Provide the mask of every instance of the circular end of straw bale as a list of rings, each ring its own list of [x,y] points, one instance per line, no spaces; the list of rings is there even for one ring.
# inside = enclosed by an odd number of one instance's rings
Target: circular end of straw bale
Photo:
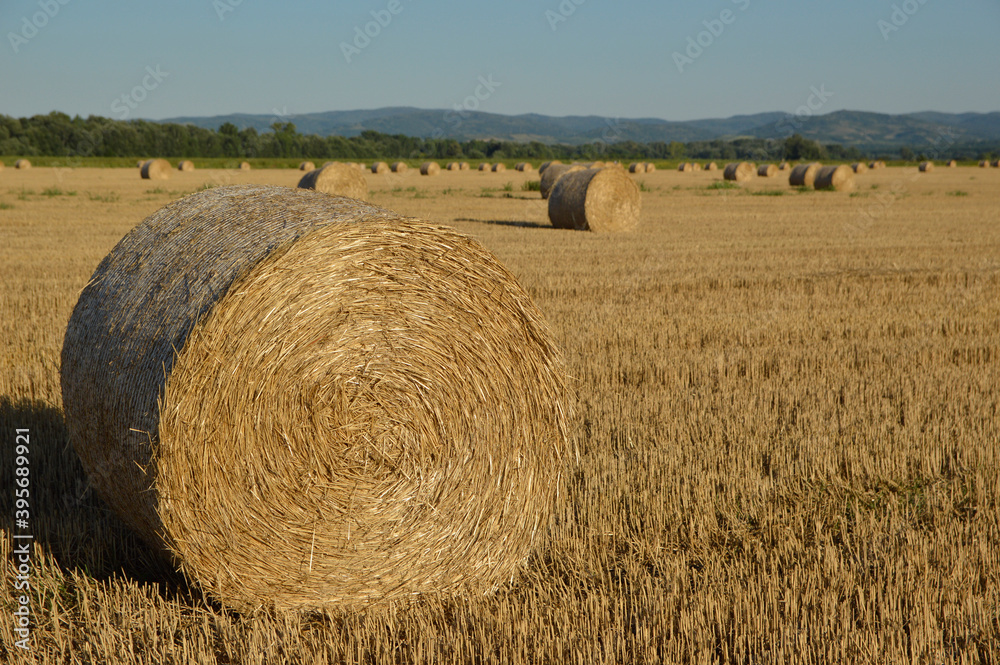
[[[559,228],[605,232],[631,231],[638,225],[641,209],[641,197],[638,185],[624,173],[624,169],[586,169],[567,172],[558,179],[548,197],[548,215],[553,226]]]
[[[310,161],[303,161],[298,165],[298,170],[302,171],[306,171],[306,172],[314,170],[316,168],[314,162]]]
[[[31,162],[27,159],[19,159],[15,161],[14,167],[15,169],[24,170],[30,169],[32,166]]]
[[[778,174],[778,169],[775,165],[771,164],[762,164],[757,169],[757,175],[760,177],[772,177]]]
[[[491,165],[488,163],[483,162],[485,163],[481,163],[478,167],[479,172],[486,172],[490,171]]]
[[[171,167],[168,161],[164,159],[152,159],[144,162],[140,170],[141,179],[169,179],[170,175]]]
[[[651,163],[646,163],[645,165],[645,169],[646,173],[652,173],[656,171],[657,170],[655,164]]]
[[[401,174],[406,172],[408,169],[408,165],[404,162],[398,161],[394,162],[390,165],[390,169],[392,172]]]
[[[420,174],[424,176],[432,176],[437,175],[441,172],[440,166],[437,162],[429,161],[421,164],[420,170]]]
[[[710,162],[710,163],[705,164],[704,169],[708,171],[714,171],[718,170],[718,165],[714,162]]]
[[[680,163],[678,167],[678,172],[693,172],[693,165],[690,163]]]
[[[190,172],[195,170],[195,166],[193,162],[189,160],[181,160],[178,165],[178,170],[182,172]]]
[[[363,175],[357,168],[345,163],[331,163],[321,168],[312,170],[302,176],[298,184],[300,189],[311,189],[328,194],[337,195],[358,199],[366,199],[368,195],[368,185]]]
[[[372,174],[385,174],[390,172],[390,168],[388,163],[381,161],[372,164],[371,169]]]
[[[918,168],[920,172],[930,172],[934,170],[934,163],[931,161],[925,161],[920,163]]]
[[[135,227],[101,263],[81,295],[68,325],[62,355],[62,387],[69,434],[97,492],[149,543],[167,549],[187,577],[228,607],[310,609],[411,597],[414,593],[486,592],[514,576],[548,525],[567,447],[562,361],[540,313],[509,271],[478,243],[450,229],[407,218],[363,202],[285,187],[251,186],[219,187],[173,202]]]
[[[446,166],[446,170],[451,171],[456,171],[460,170],[460,164],[457,162],[449,162]]]
[[[527,162],[521,162],[515,165],[515,170],[522,172],[531,172],[535,170],[531,163]]]
[[[493,164],[491,168],[492,172],[505,172],[506,168],[505,164],[497,162]]]
[[[460,162],[459,166],[459,170],[470,170],[470,164],[467,162]]]
[[[638,162],[634,162],[629,165],[628,169],[629,173],[635,174],[636,173],[645,173],[645,164]]]
[[[586,169],[583,165],[575,164],[564,164],[563,163],[550,165],[540,176],[540,191],[542,199],[548,199],[552,189],[560,178],[567,173],[579,171]]]
[[[820,163],[815,163],[799,164],[793,167],[789,176],[789,182],[790,186],[809,187],[813,187],[817,173],[822,166]]]
[[[850,191],[855,188],[854,172],[848,165],[839,165],[823,166],[816,173],[814,183],[814,189],[821,190]]]
[[[743,161],[738,163],[731,163],[727,164],[724,170],[724,179],[732,181],[741,182],[752,179],[755,173],[755,168],[749,163]]]

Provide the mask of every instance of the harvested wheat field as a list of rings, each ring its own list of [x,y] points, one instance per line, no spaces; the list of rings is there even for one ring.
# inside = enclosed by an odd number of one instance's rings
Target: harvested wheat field
[[[307,613],[261,608],[234,612],[165,563],[102,502],[69,441],[60,387],[60,355],[71,311],[99,262],[139,222],[170,203],[207,187],[244,183],[295,186],[302,174],[295,169],[173,171],[170,181],[140,180],[132,169],[56,168],[0,171],[0,244],[7,250],[0,271],[0,417],[7,453],[0,458],[0,474],[15,479],[15,431],[27,429],[30,483],[28,531],[14,526],[14,493],[0,497],[0,553],[4,580],[0,603],[10,614],[26,592],[31,613],[30,660],[14,649],[14,621],[0,623],[0,662],[63,663],[996,663],[1000,658],[1000,386],[1000,225],[1000,170],[958,167],[921,175],[914,166],[873,169],[849,192],[791,189],[782,178],[754,178],[737,186],[717,172],[681,173],[671,168],[629,176],[641,190],[641,221],[632,233],[602,235],[552,228],[533,173],[459,171],[437,179],[365,173],[371,203],[471,235],[504,264],[539,308],[566,360],[571,452],[563,462],[553,518],[541,526],[527,562],[489,594],[425,594],[357,609],[330,607]],[[14,548],[28,541],[30,590],[17,592]]]

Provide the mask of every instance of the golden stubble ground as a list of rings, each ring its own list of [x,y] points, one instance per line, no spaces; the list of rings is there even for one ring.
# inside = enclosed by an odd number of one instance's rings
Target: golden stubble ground
[[[742,662],[994,663],[1000,653],[1000,169],[942,168],[922,175],[912,166],[858,175],[855,195],[790,189],[785,174],[720,190],[721,172],[642,174],[644,215],[638,232],[615,236],[552,230],[539,194],[521,188],[538,174],[458,172],[367,175],[371,201],[405,214],[443,222],[478,238],[510,267],[544,312],[568,358],[579,460],[568,467],[552,536],[517,583],[490,598],[422,598],[414,604],[316,616],[238,615],[222,611],[156,562],[91,493],[62,426],[59,361],[64,329],[77,295],[102,257],[132,226],[173,199],[209,185],[256,182],[294,186],[301,174],[290,170],[175,172],[167,181],[142,181],[135,169],[0,170],[0,421],[2,486],[12,488],[15,428],[31,429],[32,652],[14,648],[13,492],[1,493],[0,661],[54,663],[492,662],[523,663]]]

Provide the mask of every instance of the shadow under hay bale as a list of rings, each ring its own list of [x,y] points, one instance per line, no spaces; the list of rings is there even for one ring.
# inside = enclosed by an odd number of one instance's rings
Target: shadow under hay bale
[[[71,440],[100,496],[146,541],[171,553],[186,576],[226,606],[249,610],[262,606],[309,609],[412,597],[413,593],[486,592],[513,577],[543,534],[551,514],[567,444],[562,361],[540,313],[509,271],[478,243],[449,229],[414,220],[356,200],[281,187],[247,185],[214,188],[171,203],[135,227],[104,259],[81,294],[66,331],[61,365],[66,421]]]

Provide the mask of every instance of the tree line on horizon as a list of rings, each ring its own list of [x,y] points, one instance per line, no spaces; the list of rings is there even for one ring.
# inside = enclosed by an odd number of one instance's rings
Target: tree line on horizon
[[[949,155],[929,155],[903,145],[893,151],[865,152],[856,147],[820,143],[795,134],[783,139],[740,138],[728,140],[641,143],[627,140],[597,141],[581,145],[550,144],[534,141],[525,143],[495,139],[461,141],[451,138],[424,138],[366,130],[353,137],[302,135],[291,122],[275,122],[267,133],[251,128],[240,129],[228,121],[215,130],[188,124],[160,123],[144,120],[118,120],[95,116],[83,117],[54,112],[23,119],[0,114],[0,155],[72,157],[116,157],[253,158],[361,159],[373,158],[428,159],[556,159],[579,160],[699,159],[712,160],[833,160],[854,161],[874,157],[911,160],[955,158],[960,159],[988,159],[1000,154],[1000,145],[975,144],[951,145]]]

